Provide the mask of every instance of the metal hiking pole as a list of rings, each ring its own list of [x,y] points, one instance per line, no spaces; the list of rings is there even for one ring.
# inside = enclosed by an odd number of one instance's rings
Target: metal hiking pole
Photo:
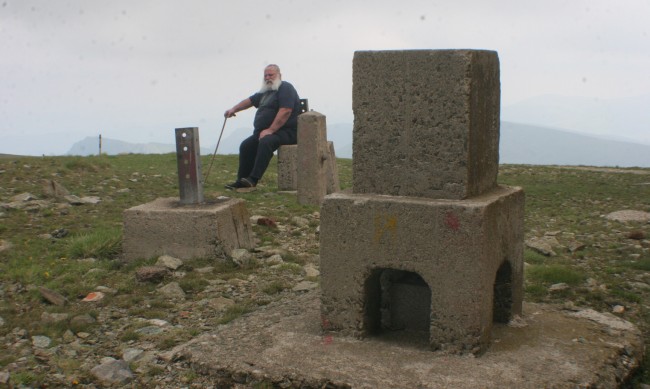
[[[207,183],[207,179],[209,175],[212,166],[217,153],[218,148],[223,134],[228,117],[225,117],[224,120],[222,128],[219,136],[218,141],[213,154],[210,164],[204,179],[203,183],[204,185]]]

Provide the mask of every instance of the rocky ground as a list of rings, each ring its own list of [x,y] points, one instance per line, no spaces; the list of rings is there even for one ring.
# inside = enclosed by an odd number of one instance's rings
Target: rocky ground
[[[20,301],[25,294],[34,293],[41,297],[40,306],[13,306],[17,310],[40,309],[40,320],[52,326],[65,328],[60,337],[48,337],[20,327],[9,329],[6,321],[0,316],[0,326],[8,333],[0,338],[0,347],[5,355],[11,354],[15,360],[0,369],[0,387],[81,387],[209,388],[214,387],[211,378],[197,374],[185,362],[171,360],[165,356],[173,345],[214,329],[241,315],[277,300],[287,299],[318,287],[318,256],[309,252],[318,252],[317,226],[318,212],[290,218],[290,223],[284,224],[263,216],[251,216],[252,223],[271,231],[275,240],[283,243],[279,246],[262,245],[251,251],[235,249],[227,265],[221,262],[196,264],[167,256],[161,256],[154,265],[137,267],[123,276],[152,285],[151,291],[140,303],[144,305],[139,315],[128,302],[132,297],[113,288],[98,284],[94,290],[76,301],[71,301],[55,290],[17,283],[0,283],[0,298],[6,301]],[[22,195],[3,205],[24,210],[44,205],[35,202],[39,200],[27,195]],[[65,237],[65,232],[57,230],[38,239],[59,239]],[[198,288],[187,293],[181,285],[188,279]],[[0,251],[16,249],[4,239],[0,244]],[[78,262],[96,262],[94,258],[84,258]],[[88,272],[103,272],[99,267]]]
[[[44,387],[205,388],[216,387],[212,377],[197,372],[185,361],[174,358],[170,351],[176,346],[229,325],[230,321],[271,304],[282,304],[317,288],[319,279],[318,235],[319,213],[311,210],[279,218],[275,216],[284,205],[270,204],[262,193],[250,208],[257,238],[257,249],[250,251],[237,251],[226,261],[183,261],[169,257],[158,258],[156,263],[133,266],[107,266],[103,261],[89,257],[73,260],[86,270],[80,278],[106,280],[121,278],[113,283],[99,282],[81,295],[71,297],[54,288],[43,288],[40,284],[18,282],[8,277],[0,277],[0,300],[4,303],[0,312],[0,387],[35,388]],[[622,204],[612,209],[612,199],[595,196],[588,203],[566,204],[577,209],[589,208],[588,215],[578,222],[560,223],[574,216],[543,215],[532,201],[545,197],[534,192],[528,207],[526,236],[528,251],[538,253],[545,260],[558,260],[584,270],[586,277],[577,282],[537,282],[527,289],[527,297],[539,301],[593,306],[597,310],[615,314],[638,325],[644,333],[648,333],[646,297],[650,295],[650,270],[639,266],[648,262],[650,247],[648,235],[650,216],[647,207],[628,208]],[[29,239],[57,243],[70,238],[68,227],[59,220],[75,218],[75,210],[85,207],[84,214],[96,219],[104,213],[95,208],[109,201],[103,187],[116,186],[109,195],[115,199],[128,190],[108,178],[88,192],[93,196],[61,196],[57,201],[23,192],[9,194],[8,185],[0,200],[0,224],[27,215]],[[20,250],[10,237],[16,232],[0,227],[0,258],[9,258],[11,253]],[[121,181],[135,187],[167,178],[141,174]],[[41,232],[44,219],[57,225],[46,233]],[[539,258],[533,258],[528,265],[541,267]],[[44,268],[35,268],[33,272],[46,272]],[[509,168],[518,172],[528,168]],[[576,231],[583,226],[589,231]]]

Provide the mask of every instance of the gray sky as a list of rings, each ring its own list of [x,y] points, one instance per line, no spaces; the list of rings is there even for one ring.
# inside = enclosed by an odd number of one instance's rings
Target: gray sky
[[[73,143],[91,135],[128,141],[174,143],[174,127],[200,127],[202,145],[215,144],[222,125],[224,111],[259,88],[265,64],[279,63],[284,79],[294,84],[302,97],[309,98],[311,108],[326,115],[328,123],[351,122],[352,57],[356,50],[473,48],[498,51],[501,64],[502,106],[545,94],[608,99],[650,94],[650,0],[555,0],[533,1],[516,0],[392,1],[321,0],[229,1],[183,0],[94,1],[88,0],[0,0],[0,153],[59,155],[65,153]],[[252,110],[227,121],[227,133],[252,124]]]

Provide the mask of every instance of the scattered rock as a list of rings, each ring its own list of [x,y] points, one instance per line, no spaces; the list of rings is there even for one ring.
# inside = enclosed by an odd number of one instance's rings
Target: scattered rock
[[[321,276],[320,275],[320,271],[312,264],[308,264],[303,267],[304,274],[305,272],[305,277],[309,278],[313,278]]]
[[[573,253],[584,250],[586,247],[586,245],[582,243],[578,242],[574,242],[570,243],[568,248],[571,253]]]
[[[136,279],[141,282],[158,282],[160,281],[170,274],[169,269],[161,266],[147,266],[137,269],[136,274]]]
[[[98,291],[96,292],[90,292],[86,297],[81,300],[84,302],[94,302],[102,300],[105,296],[104,293]]]
[[[159,257],[155,265],[157,266],[161,266],[172,270],[176,270],[182,266],[184,262],[180,259],[172,257],[168,255],[164,255]]]
[[[172,282],[158,289],[159,293],[164,296],[171,299],[176,299],[183,300],[186,298],[186,294],[177,282]]]
[[[97,366],[91,369],[91,373],[99,380],[108,385],[123,385],[128,383],[134,379],[133,374],[124,360],[113,360],[108,360]]]
[[[10,378],[10,376],[9,372],[4,371],[0,371],[0,385],[8,385]]]
[[[33,336],[32,339],[32,345],[36,348],[45,348],[49,347],[51,343],[51,339],[49,337],[45,336]]]
[[[4,240],[0,240],[0,252],[8,250],[11,248],[12,248],[13,244],[11,242]]]
[[[634,230],[636,231],[631,231],[626,234],[626,237],[629,239],[638,240],[642,240],[646,238],[646,235],[644,231],[640,230]]]
[[[45,197],[62,198],[69,194],[69,191],[59,183],[53,180],[46,179],[42,181],[43,193]]]
[[[130,363],[136,361],[143,355],[144,351],[145,350],[130,348],[128,348],[123,352],[122,357],[125,362]]]
[[[549,287],[549,292],[556,292],[565,290],[569,288],[569,285],[565,283],[556,283],[558,284],[554,284]]]
[[[102,292],[106,294],[114,295],[118,293],[118,291],[114,289],[104,286],[97,286],[96,290]]]
[[[276,222],[273,219],[265,217],[261,217],[257,219],[256,223],[259,225],[267,226],[272,228],[276,228],[278,227]]]
[[[305,292],[314,289],[318,287],[318,283],[309,281],[300,281],[292,290],[296,292]]]
[[[612,313],[619,314],[621,314],[625,312],[625,307],[620,305],[615,305],[612,309]]]
[[[33,200],[34,200],[38,199],[31,194],[26,192],[13,196],[11,199],[12,202],[27,202]]]
[[[297,216],[294,216],[291,220],[293,224],[297,225],[299,227],[307,227],[309,224],[309,220],[308,220],[305,218]]]
[[[53,238],[60,239],[66,237],[69,233],[70,232],[66,229],[64,228],[60,228],[51,232],[50,234]]]
[[[44,299],[50,303],[59,306],[63,306],[67,303],[67,299],[63,296],[57,292],[51,290],[44,287],[39,287],[39,291]]]
[[[91,316],[88,314],[84,314],[73,317],[70,322],[71,327],[75,328],[84,327],[96,323],[96,319]]]
[[[650,213],[648,212],[632,210],[623,210],[614,212],[605,215],[605,219],[623,222],[635,221],[636,222],[650,222]]]
[[[233,263],[240,267],[246,266],[252,264],[253,258],[249,251],[245,249],[233,249],[230,255],[232,259]]]
[[[68,195],[64,196],[64,198],[69,204],[74,205],[87,205],[85,204],[93,205],[98,203],[102,200],[98,197],[94,196],[89,196],[83,197],[81,198],[75,195]]]
[[[277,254],[276,254],[266,258],[262,259],[261,261],[262,263],[270,266],[277,265],[284,263],[284,262],[281,255]]]
[[[551,236],[545,236],[541,238],[534,237],[526,240],[525,242],[526,246],[539,253],[545,256],[557,256],[556,252],[553,250],[553,246],[557,246],[558,244],[557,239]]]

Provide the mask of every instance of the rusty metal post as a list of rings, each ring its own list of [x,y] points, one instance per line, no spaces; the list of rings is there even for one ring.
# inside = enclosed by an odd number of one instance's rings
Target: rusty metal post
[[[203,203],[203,187],[201,181],[201,165],[198,127],[192,127],[190,128],[178,128],[175,130],[176,138],[176,147],[180,197],[180,204],[196,204]]]

